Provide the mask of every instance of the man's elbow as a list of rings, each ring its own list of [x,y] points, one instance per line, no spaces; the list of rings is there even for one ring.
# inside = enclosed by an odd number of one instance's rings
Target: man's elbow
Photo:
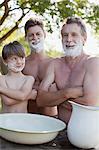
[[[94,99],[90,99],[87,101],[87,105],[91,106],[89,105],[94,106],[95,106],[99,105],[99,99],[95,98]]]
[[[90,106],[94,106],[99,105],[99,98],[97,97],[92,96],[94,97],[91,96],[90,98],[90,96],[86,97],[85,96],[84,102],[85,100],[85,105]]]

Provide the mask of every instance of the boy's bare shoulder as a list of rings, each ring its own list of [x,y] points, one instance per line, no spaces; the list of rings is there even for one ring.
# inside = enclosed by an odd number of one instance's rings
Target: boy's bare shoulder
[[[27,80],[34,81],[36,79],[32,76],[28,75],[24,75],[25,79]]]
[[[4,85],[5,83],[5,76],[7,75],[0,75],[0,85]]]

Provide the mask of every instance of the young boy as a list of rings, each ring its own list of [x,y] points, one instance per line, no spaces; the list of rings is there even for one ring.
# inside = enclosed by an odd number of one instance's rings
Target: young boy
[[[22,71],[25,65],[25,54],[23,46],[18,42],[16,41],[13,42],[8,44],[3,47],[2,56],[3,59],[6,64],[7,64],[8,68],[8,73],[5,75],[1,75],[0,78],[0,90],[2,106],[2,113],[6,113],[7,112],[12,113],[10,112],[16,113],[20,112],[25,113],[27,112],[27,104],[29,99],[31,99],[35,100],[37,93],[37,91],[36,90],[32,90],[33,85],[35,80],[34,77],[30,76],[23,75]]]

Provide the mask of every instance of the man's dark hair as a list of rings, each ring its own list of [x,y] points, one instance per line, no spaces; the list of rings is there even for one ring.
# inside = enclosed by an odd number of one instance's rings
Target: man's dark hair
[[[28,20],[25,24],[24,31],[25,29],[25,37],[27,34],[27,32],[30,27],[33,27],[37,25],[41,27],[44,32],[44,26],[42,20],[38,19],[32,19],[32,18]]]
[[[7,44],[3,47],[2,53],[2,57],[5,61],[6,60],[10,57],[14,55],[16,55],[20,57],[24,57],[23,58],[25,57],[25,53],[24,48],[18,41],[12,41],[14,42],[9,42],[11,43]]]
[[[81,34],[84,35],[82,36],[87,35],[85,24],[83,22],[81,18],[77,17],[68,17],[64,22],[64,24],[63,24],[61,32],[62,32],[63,28],[66,24],[74,24],[74,23],[78,25],[81,29]]]

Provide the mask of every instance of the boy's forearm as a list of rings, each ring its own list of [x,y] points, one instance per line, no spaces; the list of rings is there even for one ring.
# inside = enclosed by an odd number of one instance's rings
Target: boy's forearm
[[[12,99],[4,95],[1,95],[2,97],[3,102],[7,105],[9,106],[14,105],[19,103],[19,101]]]
[[[26,99],[27,97],[26,93],[22,91],[18,90],[16,90],[5,88],[1,87],[3,88],[0,87],[0,93],[1,93],[13,99],[20,100],[21,100],[21,101]]]

